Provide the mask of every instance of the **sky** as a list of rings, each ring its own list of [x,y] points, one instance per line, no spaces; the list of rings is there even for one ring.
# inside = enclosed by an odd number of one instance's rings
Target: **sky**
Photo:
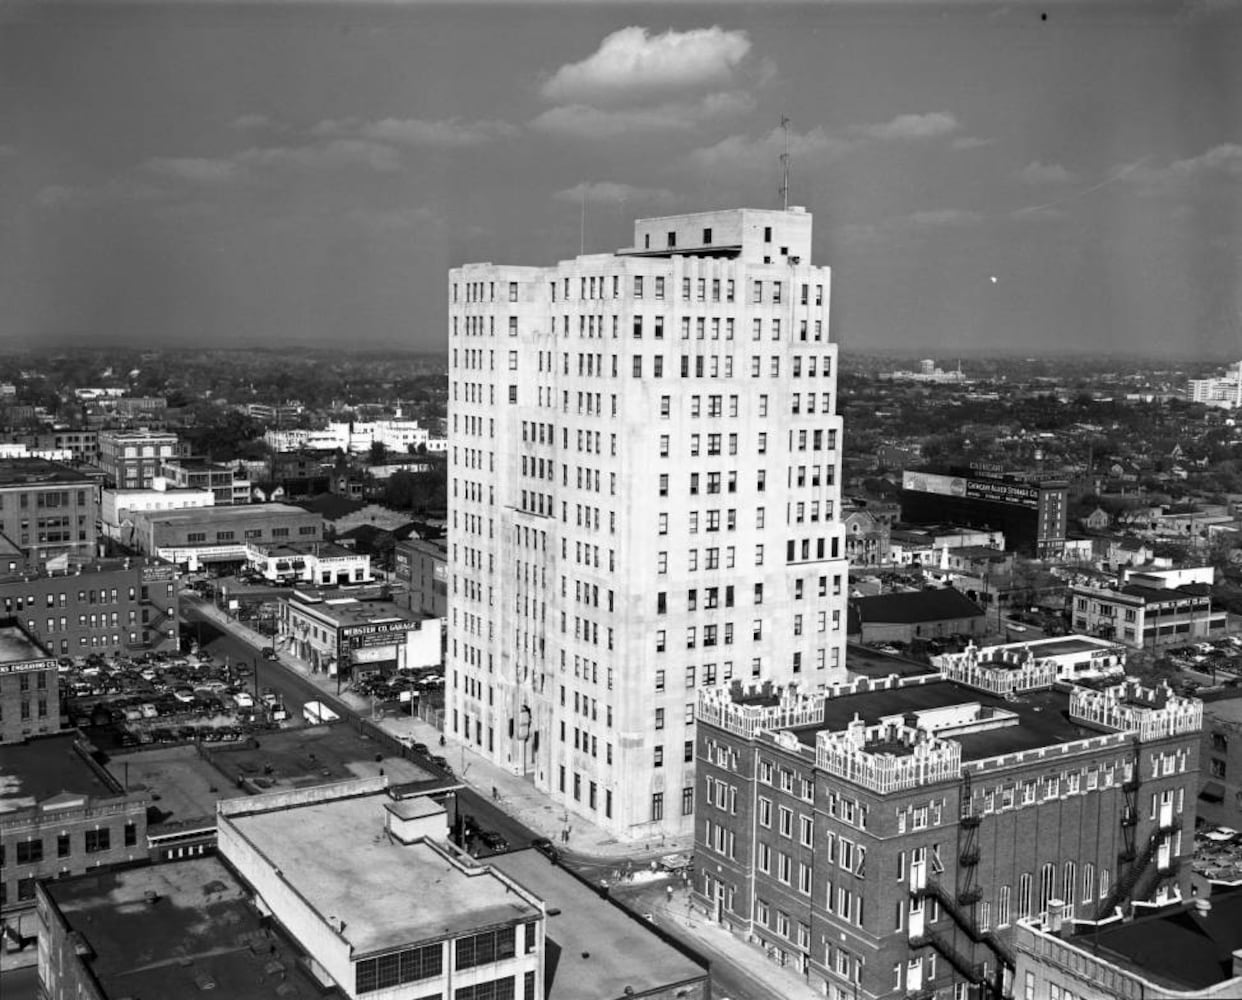
[[[473,260],[538,265],[630,245],[634,218],[733,207],[779,207],[784,143],[790,151],[790,201],[814,213],[814,263],[833,267],[832,332],[846,350],[900,351],[950,362],[963,353],[1127,353],[1242,358],[1242,4],[1219,0],[1172,2],[753,3],[459,2],[64,2],[8,0],[0,7],[0,347],[68,343],[445,349],[447,269]]]

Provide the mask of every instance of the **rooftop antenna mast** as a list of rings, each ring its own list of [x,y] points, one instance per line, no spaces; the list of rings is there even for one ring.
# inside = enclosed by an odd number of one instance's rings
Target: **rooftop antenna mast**
[[[788,212],[789,192],[789,167],[790,163],[789,142],[789,127],[791,120],[786,116],[782,114],[780,124],[783,134],[783,151],[779,157],[782,168],[782,182],[780,190],[783,210]]]

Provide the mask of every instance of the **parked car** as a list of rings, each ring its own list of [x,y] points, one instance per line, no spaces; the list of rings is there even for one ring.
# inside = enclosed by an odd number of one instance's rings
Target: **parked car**
[[[261,652],[264,659],[267,660],[278,660],[278,655],[276,650],[273,646],[263,647]]]
[[[503,851],[508,849],[508,841],[496,831],[483,830],[478,833],[478,838],[489,850],[496,851]]]

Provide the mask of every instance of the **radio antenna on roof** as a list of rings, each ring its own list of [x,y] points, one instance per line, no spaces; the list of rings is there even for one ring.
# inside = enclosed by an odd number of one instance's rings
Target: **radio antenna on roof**
[[[782,114],[780,124],[783,134],[783,151],[779,157],[782,167],[782,182],[780,190],[782,203],[782,210],[787,211],[789,200],[789,168],[790,164],[789,141],[789,127],[791,120],[786,116]]]

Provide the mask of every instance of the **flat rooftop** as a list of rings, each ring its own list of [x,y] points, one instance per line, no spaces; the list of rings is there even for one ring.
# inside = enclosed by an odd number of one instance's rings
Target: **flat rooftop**
[[[6,745],[0,755],[0,814],[30,807],[62,794],[97,797],[114,797],[123,793],[112,785],[75,750],[74,745],[80,738],[76,732],[67,732],[30,739],[26,742]]]
[[[596,893],[532,848],[491,857],[487,862],[545,901],[549,915],[546,923],[548,944],[545,953],[545,1000],[592,1000],[625,996],[629,986],[639,995],[664,987],[705,979],[709,970],[657,936],[645,923]]]
[[[0,665],[20,663],[31,660],[48,659],[50,655],[38,645],[26,632],[16,625],[0,624]]]
[[[314,601],[299,600],[295,597],[288,602],[291,608],[309,612],[339,626],[346,626],[398,620],[409,622],[420,622],[426,620],[427,616],[391,601],[377,600],[360,600],[353,598],[331,598]]]
[[[217,522],[245,521],[266,515],[296,516],[304,518],[310,513],[301,507],[278,503],[248,504],[232,506],[212,506],[175,510],[146,511],[141,513],[148,521],[168,524],[189,522],[194,525]]]
[[[41,458],[0,458],[0,488],[11,487],[25,487],[32,488],[65,484],[87,485],[92,482],[89,477],[62,464]]]
[[[248,894],[218,857],[211,856],[163,864],[108,871],[44,883],[71,932],[76,932],[90,949],[82,961],[92,970],[106,997],[174,998],[195,996],[209,990],[230,1000],[306,1000],[344,997],[340,990],[320,987],[301,966],[301,957],[288,940],[273,932],[249,901]]]
[[[1242,692],[1235,689],[1226,697],[1209,699],[1204,699],[1204,706],[1205,726],[1209,719],[1235,723],[1242,723]]]
[[[344,935],[357,957],[404,945],[463,934],[475,929],[534,919],[539,911],[482,868],[469,875],[424,843],[403,845],[384,836],[385,804],[390,801],[386,794],[374,794],[232,817],[228,820],[325,919],[330,915],[345,921]]]
[[[1057,656],[1078,653],[1087,653],[1109,648],[1112,644],[1072,636],[1063,638],[1054,638],[1046,640],[1038,640],[1026,643],[1012,644],[1008,648],[1015,648],[1028,647],[1038,656]]]
[[[819,731],[843,732],[857,714],[868,725],[878,724],[880,718],[967,703],[974,703],[1017,714],[1018,724],[962,735],[951,734],[946,737],[960,744],[962,761],[975,760],[1073,741],[1097,733],[1071,720],[1068,715],[1069,695],[1053,690],[1025,692],[1014,702],[948,680],[900,688],[881,690],[826,699],[823,723],[793,730],[800,742],[813,748]]]
[[[1233,978],[1233,951],[1242,947],[1242,890],[1233,889],[1210,894],[1211,909],[1202,917],[1191,907],[1169,914],[1157,914],[1114,925],[1076,937],[1073,943],[1088,950],[1098,949],[1099,955],[1161,985],[1180,990],[1200,990]]]

